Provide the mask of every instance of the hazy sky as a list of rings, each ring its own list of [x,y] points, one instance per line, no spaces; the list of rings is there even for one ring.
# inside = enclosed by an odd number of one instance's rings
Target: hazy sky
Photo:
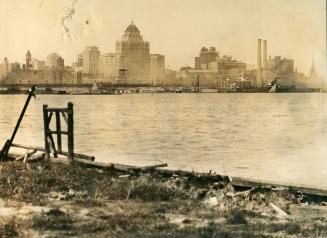
[[[140,30],[145,40],[150,41],[151,53],[158,53],[166,55],[166,65],[174,70],[185,65],[194,66],[194,58],[199,52],[202,46],[215,46],[220,53],[230,55],[249,64],[256,64],[256,57],[257,39],[262,38],[268,40],[268,55],[280,55],[284,57],[294,58],[297,69],[307,74],[311,66],[313,56],[319,74],[325,74],[325,0],[77,0],[75,6],[75,13],[65,22],[70,29],[71,39],[64,34],[62,19],[73,4],[74,0],[0,0],[0,14],[1,18],[0,39],[0,57],[8,57],[9,61],[24,61],[27,48],[31,51],[33,58],[44,59],[50,52],[57,52],[64,57],[66,64],[71,64],[86,45],[97,45],[102,53],[114,52],[115,41],[120,39],[127,26],[133,20]]]

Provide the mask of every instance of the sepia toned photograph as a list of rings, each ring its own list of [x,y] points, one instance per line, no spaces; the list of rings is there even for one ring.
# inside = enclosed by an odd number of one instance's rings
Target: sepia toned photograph
[[[327,237],[327,30],[327,1],[322,0],[0,0],[0,160],[0,237],[33,237],[192,238]]]

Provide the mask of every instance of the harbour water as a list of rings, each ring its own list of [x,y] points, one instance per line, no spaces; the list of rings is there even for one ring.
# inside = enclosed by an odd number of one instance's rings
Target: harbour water
[[[210,170],[222,174],[287,183],[327,188],[327,94],[315,93],[299,94],[202,94],[143,94],[75,96],[71,95],[38,95],[36,99],[32,99],[26,115],[15,139],[16,143],[39,146],[44,146],[42,105],[65,107],[68,101],[73,101],[75,112],[75,151],[96,156],[96,161],[142,165],[167,162],[170,168],[208,172]],[[0,95],[0,141],[1,145],[9,138],[25,101],[27,95]]]

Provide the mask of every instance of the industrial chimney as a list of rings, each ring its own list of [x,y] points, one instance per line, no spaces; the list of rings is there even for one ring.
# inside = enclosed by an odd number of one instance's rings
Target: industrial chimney
[[[262,79],[262,64],[261,47],[261,39],[258,39],[257,57],[257,73],[256,84],[258,88],[260,86],[262,82],[261,83]]]
[[[264,40],[263,43],[263,73],[262,78],[263,76],[263,82],[262,86],[264,86],[264,84],[267,84],[267,40]]]

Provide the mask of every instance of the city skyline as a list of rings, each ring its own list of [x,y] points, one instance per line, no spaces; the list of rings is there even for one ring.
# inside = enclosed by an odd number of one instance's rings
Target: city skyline
[[[324,1],[317,0],[313,3],[307,0],[294,1],[290,0],[285,3],[279,0],[271,1],[246,0],[242,2],[235,0],[229,2],[209,0],[202,4],[196,1],[188,1],[183,10],[181,2],[186,3],[185,1],[157,1],[153,3],[149,1],[140,1],[136,4],[130,1],[125,1],[121,4],[115,1],[106,2],[84,1],[76,1],[73,15],[65,25],[69,27],[71,39],[63,33],[62,16],[66,14],[73,2],[61,0],[57,6],[49,1],[18,1],[9,1],[5,0],[0,3],[3,12],[2,17],[6,18],[8,23],[2,30],[0,57],[8,57],[9,61],[15,61],[24,62],[25,53],[28,48],[34,57],[42,59],[50,52],[58,52],[65,60],[65,65],[70,65],[74,62],[79,51],[88,45],[97,45],[103,53],[112,52],[114,48],[114,42],[119,39],[125,27],[133,20],[139,27],[145,38],[151,42],[151,48],[155,51],[166,55],[167,66],[174,69],[187,65],[194,66],[194,57],[203,46],[214,46],[222,54],[226,54],[252,65],[256,65],[256,38],[266,38],[270,43],[267,53],[272,56],[278,55],[295,59],[295,66],[298,70],[308,74],[314,57],[315,64],[318,74],[324,74],[325,68],[325,41],[324,24],[317,24],[325,18]],[[158,11],[162,8],[162,13],[168,14],[167,9],[170,9],[170,17],[159,19],[155,15]],[[111,13],[115,8],[119,13],[124,8],[126,13],[119,16]],[[145,16],[141,17],[140,10],[147,10]],[[168,26],[174,19],[177,26]],[[225,9],[228,14],[216,14],[223,13],[221,8]],[[272,13],[268,11],[273,9],[278,12]],[[254,8],[251,14],[250,7]],[[109,14],[104,14],[106,9]],[[21,26],[24,19],[25,25]],[[291,5],[295,8],[290,10]],[[24,34],[24,39],[20,36]]]

